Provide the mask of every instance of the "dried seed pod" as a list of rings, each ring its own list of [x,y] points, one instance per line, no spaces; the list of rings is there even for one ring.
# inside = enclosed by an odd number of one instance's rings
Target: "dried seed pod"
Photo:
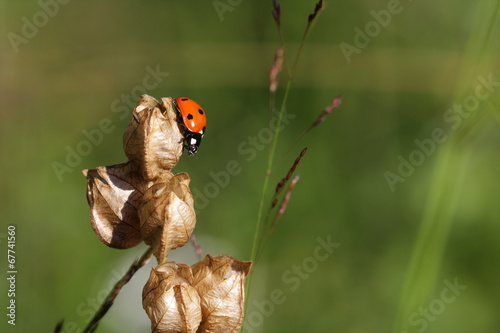
[[[149,180],[155,180],[161,177],[164,171],[169,171],[177,164],[182,152],[184,138],[180,130],[177,120],[177,116],[172,104],[172,98],[162,98],[162,104],[149,95],[143,95],[140,102],[136,106],[133,111],[132,117],[123,137],[123,144],[126,156],[135,163],[138,163],[144,179]]]
[[[140,231],[140,224],[137,210],[140,204],[143,193],[146,191],[148,183],[143,181],[133,164],[127,163],[105,167],[100,167],[90,170],[83,170],[83,174],[87,177],[88,182],[87,187],[87,197],[90,207],[92,227],[100,240],[108,246],[115,248],[124,249],[132,247],[138,244],[142,239]]]
[[[145,243],[153,247],[155,256],[161,260],[165,260],[170,250],[183,246],[188,242],[196,223],[193,198],[188,186],[190,179],[187,173],[181,173],[174,176],[170,173],[164,173],[163,179],[151,186],[145,193],[142,199],[142,204],[138,210],[141,228],[140,230]]]
[[[143,307],[151,321],[151,328],[153,333],[193,333],[197,331],[201,318],[200,298],[198,294],[191,284],[193,278],[191,268],[187,265],[168,262],[152,269],[149,279],[143,289],[142,297],[143,299]]]
[[[198,333],[219,332],[239,332],[244,316],[244,298],[245,296],[244,285],[246,277],[250,269],[251,262],[245,262],[237,260],[227,255],[215,257],[208,255],[201,261],[192,267],[193,275],[193,285],[198,292],[201,298],[202,320]]]

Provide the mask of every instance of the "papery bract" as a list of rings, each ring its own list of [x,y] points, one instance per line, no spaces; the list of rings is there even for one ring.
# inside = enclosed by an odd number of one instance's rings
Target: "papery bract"
[[[162,179],[150,187],[145,193],[142,199],[142,204],[139,210],[139,216],[141,225],[140,230],[145,243],[153,247],[155,256],[161,260],[166,260],[169,251],[178,247],[184,246],[189,239],[196,224],[196,218],[193,203],[193,198],[188,186],[190,179],[187,173],[181,173],[174,176],[169,173],[165,173]]]
[[[177,120],[177,115],[172,104],[173,99],[168,97],[162,98],[162,104],[149,95],[143,95],[140,102],[135,106],[131,119],[123,137],[123,145],[126,155],[132,163],[137,163],[144,179],[149,180],[155,180],[161,177],[164,171],[168,171],[175,167],[179,160],[182,153],[184,138],[180,130]]]
[[[219,332],[238,332],[243,321],[244,316],[245,280],[251,266],[251,262],[245,262],[237,260],[227,255],[215,257],[207,255],[203,260],[192,266],[193,276],[193,285],[200,295],[202,312],[202,321],[198,333]]]
[[[172,262],[168,262],[152,269],[149,279],[143,289],[143,306],[147,314],[151,321],[151,328],[153,333],[193,333],[197,331],[201,318],[200,298],[198,294],[191,284],[193,278],[190,266],[183,264],[177,264]]]
[[[146,191],[148,183],[143,181],[138,172],[131,163],[126,163],[105,167],[98,167],[97,169],[83,170],[84,175],[86,176],[88,181],[87,190],[87,198],[90,206],[91,220],[91,224],[99,239],[105,244],[110,247],[123,249],[132,247],[138,244],[142,239],[140,232],[140,224],[137,210],[141,202],[142,195]]]

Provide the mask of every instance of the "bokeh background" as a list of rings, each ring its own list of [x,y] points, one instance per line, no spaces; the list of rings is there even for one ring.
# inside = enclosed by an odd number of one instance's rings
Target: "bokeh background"
[[[498,1],[363,1],[329,1],[306,43],[289,92],[286,111],[294,116],[280,134],[267,200],[303,146],[309,149],[296,172],[301,178],[293,192],[290,203],[256,265],[248,303],[246,332],[498,332],[500,296],[499,115],[500,95],[499,28],[500,8]],[[187,96],[202,104],[208,115],[208,129],[197,157],[184,157],[173,171],[189,173],[198,211],[196,235],[205,253],[226,254],[249,261],[269,148],[265,133],[270,121],[268,72],[280,41],[271,13],[272,1],[65,1],[34,1],[1,1],[1,117],[0,126],[1,168],[1,220],[0,239],[2,276],[6,275],[7,225],[16,225],[16,326],[6,325],[6,278],[1,278],[1,332],[51,332],[58,320],[66,319],[65,332],[80,332],[108,290],[134,259],[146,250],[144,245],[125,251],[110,249],[101,244],[91,229],[82,169],[125,162],[121,139],[132,109],[142,91],[154,96]],[[101,323],[98,332],[149,332],[149,321],[141,306],[141,292],[150,270],[148,266],[137,273]],[[292,63],[315,1],[282,1],[282,21],[287,63]],[[286,154],[298,137],[337,94],[344,94],[342,106]],[[198,260],[190,244],[172,253],[172,260],[193,264]],[[283,70],[276,100],[281,103],[287,76]],[[230,160],[239,164],[238,174],[225,177]],[[330,253],[316,249],[324,242],[337,243]],[[347,57],[341,48],[348,44],[358,49]],[[363,38],[359,32],[368,28],[370,36]],[[99,129],[104,120],[107,132]],[[150,72],[158,73],[153,81]]]

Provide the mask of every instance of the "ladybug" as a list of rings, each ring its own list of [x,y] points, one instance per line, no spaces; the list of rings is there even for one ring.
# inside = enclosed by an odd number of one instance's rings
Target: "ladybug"
[[[178,121],[184,128],[184,146],[189,155],[195,155],[203,137],[206,127],[206,115],[203,109],[194,101],[186,97],[179,97],[174,101],[178,114]]]

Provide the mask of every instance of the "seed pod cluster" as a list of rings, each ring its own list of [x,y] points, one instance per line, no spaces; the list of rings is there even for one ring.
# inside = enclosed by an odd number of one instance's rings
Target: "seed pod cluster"
[[[91,222],[94,230],[101,241],[108,246],[121,249],[133,247],[142,241],[153,247],[155,256],[161,261],[165,261],[170,250],[185,245],[193,231],[196,221],[192,195],[189,189],[190,177],[185,173],[174,175],[171,171],[179,161],[183,147],[183,137],[172,102],[172,98],[163,98],[161,104],[151,96],[144,95],[134,109],[132,117],[123,137],[123,145],[126,155],[129,159],[128,163],[82,171],[88,180],[87,196],[91,209]]]
[[[193,232],[196,222],[193,197],[189,188],[190,179],[187,173],[172,174],[172,170],[178,162],[183,152],[184,129],[179,123],[172,97],[162,98],[161,103],[151,96],[143,95],[133,111],[131,119],[123,137],[123,147],[129,162],[82,171],[87,179],[87,198],[89,203],[92,228],[103,243],[111,248],[126,249],[137,245],[142,241],[150,246],[159,263],[152,271],[143,291],[143,306],[151,321],[152,332],[238,332],[243,320],[244,285],[251,263],[239,261],[227,255],[216,257],[208,256],[193,266],[168,261],[169,251],[185,245]]]
[[[195,333],[222,332],[227,333],[238,332],[243,321],[244,309],[244,282],[250,268],[251,262],[243,262],[226,255],[215,257],[207,255],[203,260],[192,266],[171,262],[167,262],[152,269],[150,277],[143,290],[143,306],[151,320],[152,333],[171,333],[178,332]]]

